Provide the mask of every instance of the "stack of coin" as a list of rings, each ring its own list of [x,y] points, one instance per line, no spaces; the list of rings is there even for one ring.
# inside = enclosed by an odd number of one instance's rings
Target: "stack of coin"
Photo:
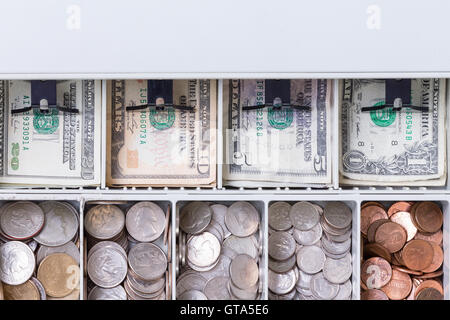
[[[443,300],[443,288],[441,278],[443,272],[442,267],[444,256],[442,247],[443,231],[442,233],[443,215],[440,206],[433,202],[407,202],[401,201],[393,204],[386,210],[382,204],[377,202],[365,202],[361,208],[361,230],[363,245],[361,273],[361,300]]]
[[[152,202],[138,202],[130,207],[125,215],[123,210],[116,205],[108,204],[101,204],[93,207],[86,213],[85,228],[88,234],[88,245],[89,251],[87,257],[87,271],[91,282],[88,282],[88,300],[164,300],[171,297],[166,294],[169,280],[168,271],[168,259],[163,249],[170,250],[166,244],[168,226],[170,214],[165,214],[161,207]]]
[[[351,279],[352,271],[351,244],[352,212],[343,202],[327,202],[323,208],[316,204],[307,202],[298,202],[291,206],[288,202],[275,202],[269,208],[269,271],[268,275],[269,299],[277,300],[347,300],[351,299],[352,289]]]
[[[261,243],[260,214],[252,204],[242,201],[232,203],[229,207],[225,205],[202,202],[190,202],[181,208],[179,216],[179,223],[181,230],[178,235],[178,262],[181,266],[176,287],[177,300],[235,300],[242,299],[249,300],[260,299],[262,290],[261,286],[259,262],[262,251]]]
[[[78,212],[69,203],[54,201],[45,201],[38,204],[27,201],[8,202],[0,208],[0,237],[2,244],[0,248],[0,278],[3,289],[1,296],[8,300],[79,300],[79,265],[80,257],[78,240],[79,228],[79,219]]]

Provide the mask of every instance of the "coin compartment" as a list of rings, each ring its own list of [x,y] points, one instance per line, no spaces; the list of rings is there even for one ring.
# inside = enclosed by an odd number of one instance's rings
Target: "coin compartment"
[[[170,280],[172,272],[172,248],[168,245],[173,238],[170,230],[172,225],[173,207],[171,201],[163,200],[155,200],[150,197],[141,196],[135,197],[114,196],[110,197],[106,196],[100,198],[95,196],[88,199],[84,205],[84,217],[91,208],[99,204],[109,204],[117,206],[124,212],[125,216],[130,208],[137,203],[146,201],[154,203],[160,207],[167,216],[168,211],[170,215],[168,223],[169,229],[164,231],[159,238],[151,242],[161,248],[167,257],[167,270],[169,273],[168,285],[166,285],[166,300],[171,300],[171,296],[170,292],[172,285]],[[87,265],[88,261],[87,257],[88,251],[88,238],[87,233],[84,229],[84,225],[83,223],[84,237],[84,252],[85,262],[83,272],[85,285],[84,298],[86,301],[89,293],[88,286],[89,276],[87,272]],[[164,236],[167,231],[167,243],[164,245]],[[126,231],[126,226],[124,226],[124,230]],[[121,285],[123,285],[122,281]]]
[[[258,234],[260,241],[261,248],[260,248],[258,264],[259,270],[259,281],[258,298],[262,300],[267,300],[267,258],[268,254],[267,241],[267,214],[265,203],[262,201],[252,201],[244,199],[240,199],[233,201],[214,200],[214,198],[209,198],[204,200],[196,199],[192,201],[181,200],[176,202],[176,220],[175,224],[176,248],[176,253],[173,258],[175,267],[179,266],[176,260],[178,258],[179,250],[179,244],[178,239],[179,232],[182,232],[179,226],[179,222],[180,210],[186,205],[191,202],[205,202],[211,204],[220,204],[225,205],[228,207],[238,201],[244,201],[253,205],[259,213],[260,218],[259,229],[255,234]],[[174,299],[176,299],[176,282],[180,275],[178,269],[174,278],[175,282],[172,291]]]
[[[363,198],[360,203],[360,207],[366,202],[373,201],[381,203],[387,210],[390,206],[396,202],[403,201],[412,201],[416,202],[429,201],[433,202],[438,205],[441,209],[443,214],[443,224],[442,228],[443,234],[443,247],[444,259],[442,267],[443,272],[442,279],[442,283],[444,291],[444,300],[450,299],[449,267],[450,259],[449,245],[450,229],[450,202],[447,200],[442,200],[442,198],[435,197],[413,196],[392,196],[387,197],[383,197],[379,196],[378,199],[375,195],[374,197],[367,196]],[[360,240],[362,245],[362,237]],[[359,267],[361,267],[361,263],[359,263]]]
[[[283,201],[289,203],[291,206],[300,201],[305,201],[311,203],[316,204],[323,208],[329,202],[341,202],[348,206],[352,213],[352,220],[351,251],[350,251],[352,258],[352,274],[351,278],[352,288],[352,293],[351,300],[359,300],[360,291],[359,276],[359,258],[360,254],[359,237],[360,237],[359,230],[359,209],[357,201],[345,200],[328,200],[330,201],[322,200],[308,200],[308,198],[303,198],[296,201],[291,200],[291,198],[288,200],[283,200],[283,198],[278,199],[269,201],[268,206],[269,208],[273,203]]]

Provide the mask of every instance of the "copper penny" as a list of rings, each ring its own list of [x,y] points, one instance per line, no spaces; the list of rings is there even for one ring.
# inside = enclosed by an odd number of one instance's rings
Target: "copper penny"
[[[410,212],[412,205],[410,202],[406,202],[402,201],[401,202],[397,202],[390,206],[390,207],[387,212],[388,216],[390,217],[397,212]]]
[[[384,211],[385,209],[385,208],[381,203],[373,201],[369,201],[367,202],[366,202],[361,205],[361,209],[362,209],[368,206],[377,206],[383,209]]]
[[[406,231],[407,233],[407,241],[408,241],[412,240],[415,236],[417,232],[417,229],[412,221],[411,215],[409,212],[403,211],[399,211],[395,213],[390,217],[390,220],[401,225]]]
[[[369,290],[365,284],[364,284],[362,280],[360,280],[360,285],[363,290]]]
[[[393,266],[393,269],[398,270],[398,271],[413,275],[418,276],[423,275],[423,272],[412,270],[399,266]]]
[[[364,246],[363,254],[365,259],[367,259],[373,257],[381,257],[390,263],[391,263],[392,259],[392,255],[391,254],[386,248],[381,245],[377,243],[369,243]]]
[[[377,289],[370,289],[361,293],[361,300],[389,300],[388,296],[382,291]]]
[[[441,283],[435,280],[425,280],[417,287],[416,292],[416,297],[420,292],[426,288],[433,288],[439,291],[442,295],[444,294],[443,289],[443,287]]]
[[[401,251],[399,251],[392,254],[392,264],[399,266],[403,266],[404,264],[403,260],[401,258]]]
[[[412,280],[408,274],[394,269],[392,272],[392,276],[390,281],[384,286],[380,289],[392,300],[402,300],[408,296],[412,288]]]
[[[398,251],[402,249],[406,242],[407,234],[404,228],[400,225],[394,222],[386,222],[377,228],[375,235],[375,242],[376,242],[384,246],[389,252],[393,253]]]
[[[375,234],[378,227],[387,222],[389,222],[389,219],[380,219],[371,223],[367,231],[367,240],[370,242],[375,242]]]
[[[375,221],[381,219],[388,219],[388,217],[386,211],[382,208],[376,205],[370,205],[372,206],[368,206],[361,209],[361,233],[367,236],[368,227]]]
[[[426,288],[417,293],[416,300],[443,300],[443,296],[439,291],[439,290],[432,288]]]
[[[378,289],[382,287],[387,284],[390,280],[392,275],[392,269],[388,261],[382,258],[378,257],[374,257],[369,259],[364,262],[361,268],[361,279],[366,285],[369,289]]]
[[[415,300],[415,296],[416,290],[418,285],[413,281],[417,279],[412,279],[412,288],[410,293],[406,299],[407,300]]]
[[[434,250],[432,245],[428,242],[424,240],[412,240],[404,246],[401,255],[402,259],[406,267],[412,270],[416,270],[421,271],[428,268],[433,260]]]
[[[442,230],[440,230],[434,233],[428,234],[420,232],[417,232],[417,233],[414,238],[415,239],[419,239],[428,241],[433,242],[441,246],[443,238],[443,234]]]
[[[423,272],[428,273],[433,272],[437,270],[441,267],[443,262],[444,256],[442,248],[438,245],[432,242],[428,242],[432,245],[434,254],[433,253],[433,258],[431,263],[429,267],[422,270]]]
[[[418,279],[429,279],[439,277],[443,275],[443,270],[441,270],[434,272],[430,273],[426,273],[420,276],[415,277]]]
[[[424,201],[426,202],[420,202],[418,206],[416,207],[414,212],[413,221],[418,229],[423,232],[428,233],[434,233],[440,230],[442,226],[443,222],[443,215],[441,210],[439,206],[432,202]]]

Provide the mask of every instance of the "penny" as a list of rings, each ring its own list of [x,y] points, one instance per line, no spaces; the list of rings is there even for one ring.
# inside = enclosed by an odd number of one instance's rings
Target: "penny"
[[[361,209],[362,209],[369,206],[377,206],[383,209],[384,211],[385,209],[385,208],[381,203],[372,201],[367,201],[369,202],[365,202],[361,205]]]
[[[98,205],[91,208],[87,213],[85,217],[85,228],[88,233],[92,236],[98,239],[103,240],[110,239],[114,237],[120,233],[123,229],[125,225],[125,216],[122,210],[118,207],[114,205]]]
[[[416,289],[415,297],[417,300],[418,293],[419,295],[421,291],[427,288],[432,288],[438,290],[441,295],[444,295],[444,292],[443,287],[441,283],[435,280],[426,280],[421,283],[420,283]]]
[[[364,259],[367,259],[373,257],[380,257],[391,263],[392,259],[392,256],[390,252],[383,246],[377,243],[370,243],[365,245],[363,251],[363,255]]]
[[[88,296],[88,300],[127,300],[127,295],[124,289],[121,285],[111,288],[104,288],[96,286],[91,290]]]
[[[44,258],[51,254],[56,253],[66,253],[73,257],[77,262],[79,265],[80,257],[80,253],[78,247],[72,242],[70,241],[65,244],[61,246],[51,247],[49,247],[41,245],[38,250],[36,256],[36,261],[38,265],[39,265]]]
[[[428,242],[424,240],[412,240],[403,247],[401,255],[403,260],[406,267],[413,270],[421,271],[428,268],[431,264],[433,259],[434,251],[433,246]]]
[[[296,246],[294,238],[290,234],[286,232],[274,232],[269,238],[269,256],[277,260],[285,260],[294,255]]]
[[[269,269],[268,274],[268,287],[273,293],[281,295],[292,291],[294,288],[297,281],[294,270],[292,269],[285,273],[276,273]]]
[[[71,293],[76,287],[77,283],[79,280],[79,267],[77,262],[70,256],[64,253],[55,253],[48,256],[41,262],[37,271],[37,277],[44,287],[47,295],[54,297],[63,297]]]
[[[319,221],[320,217],[319,213],[315,207],[311,204],[307,202],[297,202],[292,206],[289,214],[291,220],[294,227],[302,231],[306,231],[312,229]]]
[[[214,235],[208,232],[204,232],[202,233],[191,237],[187,242],[187,259],[194,264],[199,267],[206,267],[210,266],[216,262],[220,254],[221,248],[220,242],[218,240]]]
[[[324,218],[328,224],[335,228],[339,229],[343,229],[347,228],[351,225],[352,219],[352,213],[349,207],[342,202],[331,201],[333,202],[327,202],[324,208],[323,213]]]
[[[159,238],[166,228],[165,225],[166,216],[162,209],[156,203],[143,201],[144,202],[138,202],[129,209],[126,215],[126,228],[129,234],[135,239],[140,242],[150,242]]]
[[[314,274],[320,272],[324,267],[325,262],[326,258],[324,253],[319,247],[315,246],[303,246],[299,251],[297,255],[297,264],[300,269],[301,270],[309,274]]]
[[[426,288],[422,290],[416,295],[416,300],[443,300],[443,294],[440,293],[437,289],[431,288]]]
[[[418,279],[427,279],[439,277],[443,275],[443,270],[439,270],[431,273],[426,273],[420,276],[415,277]]]
[[[35,268],[35,256],[29,247],[25,244],[19,241],[10,241],[0,246],[0,279],[4,284],[15,285],[19,285],[24,283],[31,278]]]
[[[403,201],[399,201],[401,202],[397,202],[390,206],[387,212],[388,216],[390,217],[394,214],[398,212],[410,212],[412,206],[411,203]]]
[[[370,224],[369,228],[368,226],[367,234],[367,238],[368,242],[372,243],[375,242],[375,234],[378,227],[385,223],[391,221],[388,219],[379,219]]]
[[[383,246],[387,249],[392,253],[401,250],[405,244],[407,238],[407,234],[404,228],[400,225],[394,222],[386,222],[377,228],[375,235],[375,241]]]
[[[437,270],[442,266],[444,258],[444,254],[442,248],[438,245],[434,243],[430,242],[428,243],[432,245],[434,254],[430,266],[422,270],[423,272],[428,273],[433,272]]]
[[[230,300],[231,298],[228,288],[228,286],[230,279],[227,277],[215,277],[217,278],[210,279],[206,284],[204,289],[204,293],[208,299],[209,300]]]
[[[36,235],[43,227],[45,218],[44,213],[40,207],[33,202],[25,201],[18,201],[7,205],[0,216],[0,226],[3,232],[12,239],[19,240],[23,240],[28,239]]]
[[[374,257],[369,259],[364,262],[361,268],[361,279],[366,285],[370,289],[379,289],[386,285],[390,280],[392,276],[392,269],[389,263],[385,259],[378,257]]]
[[[330,282],[325,278],[323,273],[320,272],[312,276],[311,283],[311,291],[314,297],[321,300],[330,300],[336,297],[338,293],[339,289],[339,284],[334,284]]]
[[[299,244],[304,245],[313,245],[316,243],[321,239],[323,231],[320,223],[317,223],[314,227],[309,230],[305,231],[297,230],[299,229],[294,228],[293,232],[293,236],[294,238]]]
[[[395,213],[390,217],[390,220],[400,225],[406,230],[407,234],[407,238],[406,242],[412,240],[415,236],[417,232],[417,229],[412,221],[411,216],[409,212],[401,211],[399,211]]]
[[[407,268],[399,266],[393,266],[392,268],[401,272],[402,272],[413,275],[418,276],[422,275],[423,273],[423,272],[411,270]]]
[[[232,260],[230,267],[230,275],[231,279],[236,286],[242,289],[246,289],[251,287],[258,283],[259,276],[259,272],[257,264],[250,256],[243,254],[236,256],[234,260]]]
[[[36,285],[31,280],[27,280],[25,283],[18,285],[13,285],[3,284],[3,292],[5,300],[40,300],[40,294],[38,289]]]
[[[442,243],[443,238],[443,234],[442,230],[440,230],[436,232],[431,234],[425,234],[421,232],[417,232],[417,233],[414,238],[414,239],[425,240],[427,241],[436,243],[437,245],[441,245]]]
[[[167,258],[164,252],[156,245],[152,243],[139,243],[130,250],[128,254],[128,263],[131,270],[133,272],[141,279],[146,281],[155,280],[163,276],[167,268]]]
[[[413,218],[413,222],[415,222],[416,226],[421,232],[430,233],[434,233],[441,229],[443,222],[443,215],[441,210],[437,204],[430,202],[425,201],[419,203],[415,209]]]
[[[290,203],[284,202],[276,202],[271,204],[269,208],[269,216],[268,214],[269,219],[268,223],[271,228],[277,231],[286,231],[292,227],[292,223],[289,214],[291,207]]]
[[[386,211],[382,208],[378,206],[374,205],[372,205],[361,209],[361,233],[366,236],[367,236],[367,232],[370,225],[375,221],[381,219],[388,219],[388,217]]]
[[[402,300],[408,296],[412,288],[412,282],[410,276],[406,273],[393,269],[392,272],[392,276],[389,282],[384,286],[380,289],[392,300]]]
[[[229,207],[225,216],[225,224],[230,232],[235,235],[239,237],[244,237],[249,236],[253,234],[258,230],[259,224],[259,216],[258,212],[252,204],[243,201],[235,202]]]
[[[388,296],[382,291],[377,289],[368,289],[370,290],[363,291],[361,294],[361,300],[389,300]]]
[[[71,241],[77,233],[79,228],[79,222],[78,213],[69,203],[54,201],[46,201],[39,204],[39,206],[45,214],[44,225],[39,234],[33,238],[41,245],[54,247],[63,245]]]

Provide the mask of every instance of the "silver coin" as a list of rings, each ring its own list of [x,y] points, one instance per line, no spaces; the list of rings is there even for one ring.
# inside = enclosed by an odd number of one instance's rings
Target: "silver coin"
[[[30,279],[33,274],[35,267],[35,256],[29,247],[25,244],[19,241],[11,241],[4,244],[0,247],[0,280],[5,283],[11,285],[19,285],[24,283]]]
[[[319,241],[321,239],[322,235],[322,228],[320,223],[318,223],[311,229],[306,231],[302,231],[298,229],[295,228],[293,232],[293,236],[294,238],[299,244],[309,246],[309,245],[313,245]]]
[[[313,296],[313,294],[310,288],[306,288],[296,287],[296,289],[299,293],[300,294],[306,297],[311,297],[312,300],[316,300],[315,299]],[[312,276],[311,277],[312,279]]]
[[[231,279],[236,286],[244,290],[254,286],[258,283],[259,276],[259,272],[257,263],[249,256],[245,254],[240,254],[235,257],[232,261],[230,267],[230,275]]]
[[[145,281],[140,279],[136,277],[130,272],[128,272],[127,276],[127,280],[132,288],[145,294],[149,294],[157,292],[163,288],[164,288],[165,284],[166,284],[166,280],[165,276],[162,277],[158,279],[151,281]]]
[[[323,251],[326,256],[333,259],[340,259],[345,257],[350,251],[350,249],[341,254],[333,254],[324,249]]]
[[[215,277],[217,278],[210,279],[206,284],[203,292],[209,300],[230,300],[231,298],[230,293],[228,288],[229,284],[228,284],[230,280],[229,277]]]
[[[299,269],[298,271],[299,273],[299,277],[297,282],[296,285],[297,288],[310,289],[311,284],[312,274],[309,274]]]
[[[285,273],[276,273],[269,269],[268,272],[268,286],[269,290],[276,294],[281,295],[286,294],[292,291],[295,286],[297,281],[295,273],[293,269]]]
[[[42,231],[33,238],[42,245],[47,246],[60,246],[65,244],[72,240],[77,234],[79,227],[78,213],[71,205],[63,202],[53,201],[46,201],[39,204],[39,206],[45,214],[45,222]]]
[[[255,245],[255,240],[253,236],[247,237],[238,237],[233,235],[229,237],[223,242],[223,246],[231,249],[237,253],[238,254],[246,254],[250,256],[254,259],[256,259],[258,255],[258,249]]]
[[[238,254],[233,250],[228,247],[223,247],[221,253],[226,256],[230,258],[230,259],[234,259]]]
[[[125,216],[122,210],[118,207],[114,205],[97,205],[89,210],[86,215],[85,220],[85,228],[88,233],[92,236],[96,238],[101,240],[110,239],[119,234],[123,229],[125,225]]]
[[[104,288],[97,286],[93,288],[90,292],[88,296],[88,300],[127,300],[127,296],[125,291],[123,287],[120,285],[110,288]]]
[[[144,202],[138,202],[129,209],[126,215],[126,228],[129,234],[135,239],[140,242],[151,242],[159,238],[165,229],[165,222],[166,216],[162,209],[156,203],[143,201]]]
[[[115,249],[112,247],[104,247],[94,251],[88,261],[88,274],[91,280],[98,286],[105,288],[111,288],[120,284],[125,278],[127,274],[127,261],[120,251]]]
[[[251,287],[246,289],[242,289],[238,287],[231,281],[229,281],[229,291],[231,295],[232,300],[256,300],[256,299],[258,292],[258,286],[257,284]]]
[[[342,284],[350,278],[352,274],[352,266],[351,255],[347,254],[344,258],[339,259],[335,259],[327,258],[324,265],[324,269],[323,273],[325,278],[330,282],[336,284]]]
[[[311,291],[313,295],[316,299],[325,300],[330,300],[334,298],[338,293],[339,289],[339,285],[331,283],[325,278],[323,273],[321,272],[312,276],[311,283]]]
[[[325,254],[323,252],[319,247],[315,246],[303,246],[299,251],[297,255],[297,264],[300,270],[310,274],[314,274],[319,272],[323,269],[326,258]]]
[[[184,292],[194,290],[199,291],[203,291],[207,282],[207,279],[206,279],[201,275],[195,272],[188,272],[190,271],[183,273],[177,280],[176,287],[176,291],[177,297],[181,296]]]
[[[99,242],[90,249],[88,253],[88,260],[90,259],[93,254],[94,253],[99,250],[102,250],[106,248],[109,248],[118,251],[127,261],[127,255],[125,251],[120,245],[115,242],[111,241],[102,241],[100,242]]]
[[[226,226],[225,221],[225,216],[228,209],[229,208],[224,205],[219,204],[215,204],[210,206],[211,209],[213,214],[212,215],[212,222],[215,221],[220,225],[223,231],[224,238],[230,237],[231,233]]]
[[[225,224],[229,231],[236,236],[241,237],[245,237],[249,236],[253,234],[258,230],[259,224],[259,216],[258,212],[254,206],[247,202],[239,201],[235,202],[229,207],[225,216]]]
[[[296,290],[292,290],[286,294],[282,295],[277,295],[275,294],[270,291],[268,293],[269,300],[293,300],[297,292]]]
[[[4,233],[15,240],[24,240],[34,236],[42,229],[45,220],[44,213],[40,207],[34,203],[27,201],[18,201],[10,204],[3,210],[0,219],[0,226]]]
[[[296,259],[295,255],[292,255],[291,257],[285,260],[276,260],[269,257],[268,264],[269,269],[270,269],[275,272],[279,273],[283,273],[287,272],[294,267],[296,263]]]
[[[223,233],[215,226],[211,223],[210,223],[206,229],[205,228],[204,232],[208,232],[214,235],[218,240],[221,244],[223,241]]]
[[[351,224],[348,228],[342,229],[338,229],[334,228],[326,222],[322,215],[322,217],[320,218],[320,222],[324,232],[331,235],[338,236],[346,234],[350,229],[351,231]]]
[[[125,281],[124,284],[124,288],[126,292],[129,296],[132,296],[133,300],[152,300],[156,298],[161,295],[164,291],[165,287],[162,288],[158,291],[154,293],[148,294],[140,292],[136,290],[131,286],[129,281]]]
[[[319,222],[320,216],[317,210],[311,203],[307,202],[298,202],[292,206],[290,212],[290,216],[293,226],[297,229],[302,231],[306,231],[311,229]]]
[[[74,258],[77,262],[79,265],[80,261],[80,253],[78,248],[73,242],[69,241],[69,242],[61,246],[55,247],[40,246],[38,250],[36,255],[37,265],[40,265],[41,261],[46,257],[51,254],[56,253],[65,253],[69,255]]]
[[[352,235],[352,230],[350,227],[344,234],[340,235],[334,235],[327,232],[324,232],[324,233],[328,240],[335,242],[344,242],[348,240]]]
[[[347,240],[343,242],[334,242],[329,240],[325,237],[322,237],[321,242],[324,249],[333,254],[339,255],[349,250],[351,246],[351,240],[350,238]]]
[[[130,250],[128,256],[128,262],[130,267],[132,271],[138,275],[141,279],[149,281],[151,280],[155,280],[161,277],[165,274],[167,267],[167,258],[165,254],[160,247],[152,243],[139,243]]]
[[[318,211],[319,215],[322,215],[323,213],[323,208],[320,206],[314,203],[311,203],[316,209]]]
[[[186,291],[177,298],[177,300],[208,300],[205,294],[203,294],[203,292],[196,290],[188,290],[190,291]]]
[[[208,232],[204,232],[202,233],[191,237],[187,242],[187,259],[194,264],[199,267],[206,267],[210,266],[216,262],[220,254],[221,250],[221,246],[219,240],[212,234]]]
[[[212,216],[212,211],[209,206],[205,203],[201,202],[190,202],[181,209],[180,216],[180,228],[185,232],[189,234],[196,234],[200,233],[205,230],[210,223]]]
[[[277,260],[285,260],[294,255],[296,247],[296,243],[292,235],[286,232],[274,232],[269,238],[269,256]]]
[[[352,284],[350,280],[348,280],[342,284],[339,284],[339,289],[338,293],[334,299],[335,300],[349,300],[350,296],[351,298],[352,290]]]
[[[31,240],[33,241],[30,241],[26,243],[30,248],[34,253],[39,245],[35,240]]]
[[[37,278],[33,277],[32,276],[31,280],[37,288],[39,292],[40,296],[40,300],[47,300],[47,296],[45,290],[45,289],[42,284]]]
[[[290,218],[289,214],[291,207],[290,203],[284,202],[276,202],[269,206],[269,216],[268,214],[269,219],[268,223],[271,228],[277,231],[286,231],[292,227],[292,222]]]
[[[333,227],[339,229],[343,229],[347,228],[351,225],[352,219],[352,212],[348,206],[341,202],[337,202],[333,201],[334,202],[329,202],[325,205],[324,210],[323,216],[327,223]]]
[[[229,276],[229,270],[231,262],[231,258],[223,254],[221,254],[218,259],[218,261],[216,265],[210,270],[205,272],[202,272],[202,276],[206,279],[209,280],[216,277],[225,276]]]

